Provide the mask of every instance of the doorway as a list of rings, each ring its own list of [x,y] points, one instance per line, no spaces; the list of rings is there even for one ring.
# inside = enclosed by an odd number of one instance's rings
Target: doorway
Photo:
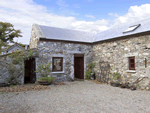
[[[79,79],[84,79],[84,54],[74,54],[74,74],[75,80],[76,78]]]
[[[36,81],[36,77],[35,68],[36,70],[35,58],[30,58],[29,60],[25,60],[24,63],[25,68],[24,66],[25,70],[25,73],[24,76],[25,74],[24,78],[24,82],[25,84],[30,83],[35,83]]]

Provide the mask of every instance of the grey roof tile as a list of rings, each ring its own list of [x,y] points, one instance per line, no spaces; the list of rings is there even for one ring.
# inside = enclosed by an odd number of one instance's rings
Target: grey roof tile
[[[106,40],[120,37],[126,36],[143,32],[150,31],[150,18],[146,19],[144,19],[133,23],[127,24],[122,24],[121,26],[117,26],[113,28],[100,32],[96,34],[88,32],[74,30],[62,28],[53,27],[41,25],[36,24],[32,25],[35,26],[36,30],[36,35],[37,33],[39,37],[43,38],[59,40],[71,41],[84,42],[91,43]],[[138,24],[142,24],[135,30],[130,32],[124,33],[122,33],[130,27],[131,26],[136,25]]]
[[[149,31],[150,31],[150,18],[142,20],[132,23],[128,24],[124,24],[120,26],[115,27],[102,32],[97,33],[94,39],[94,42],[106,40],[116,38],[130,35],[144,32]],[[124,33],[122,33],[130,27],[131,26],[136,25],[138,24],[142,24],[135,30],[130,32]]]
[[[70,41],[85,42],[92,43],[95,34],[87,32],[74,30],[66,29],[62,28],[52,27],[47,26],[39,25],[40,28],[46,38],[49,39],[64,40]]]

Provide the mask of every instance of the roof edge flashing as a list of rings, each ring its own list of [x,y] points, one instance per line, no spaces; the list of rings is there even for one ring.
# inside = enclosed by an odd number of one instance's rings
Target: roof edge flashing
[[[69,40],[57,39],[51,39],[44,37],[39,37],[39,40],[44,40],[55,41],[59,41],[72,42],[83,43],[87,43],[92,44],[93,42],[92,41],[90,42],[77,41]]]

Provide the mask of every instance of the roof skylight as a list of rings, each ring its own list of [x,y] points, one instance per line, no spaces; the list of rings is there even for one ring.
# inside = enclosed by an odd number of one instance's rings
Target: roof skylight
[[[128,29],[123,32],[124,33],[130,32],[135,30],[136,29],[141,25],[139,24],[131,26],[128,28]]]

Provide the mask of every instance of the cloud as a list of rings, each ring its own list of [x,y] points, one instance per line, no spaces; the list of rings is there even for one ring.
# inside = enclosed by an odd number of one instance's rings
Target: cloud
[[[140,6],[134,5],[136,6],[131,6],[128,11],[129,12],[125,14],[125,15],[117,17],[114,21],[114,25],[113,26],[119,25],[125,23],[130,23],[141,20],[146,18],[150,18],[150,4],[144,4]]]
[[[75,28],[73,29],[84,31],[95,33],[106,30],[108,29],[107,24],[108,26],[109,21],[104,19],[100,20],[94,21],[85,22],[87,21],[77,21],[73,23],[72,22],[72,26]]]
[[[96,18],[92,15],[84,15],[87,17],[92,18]]]
[[[116,13],[109,13],[108,15],[112,16],[119,17]]]
[[[60,10],[62,8],[68,7],[68,6],[64,0],[59,0],[55,3],[58,3],[56,4],[60,6]]]
[[[22,32],[23,37],[19,38],[18,42],[21,42],[25,44],[29,44],[31,33],[32,24],[35,23],[42,25],[57,27],[64,28],[73,29],[78,30],[91,32],[96,33],[101,31],[106,30],[113,26],[122,24],[123,23],[127,23],[136,21],[140,19],[144,19],[145,18],[150,17],[150,4],[146,4],[139,6],[131,6],[126,14],[122,16],[116,17],[116,18],[111,26],[109,24],[111,20],[101,19],[102,20],[90,21],[78,21],[75,17],[71,16],[63,16],[57,15],[53,13],[48,13],[48,10],[46,6],[36,4],[33,0],[6,0],[1,0],[0,3],[0,20],[4,22],[9,22],[13,24],[15,28],[16,29],[20,29],[23,33]],[[75,15],[79,15],[74,12],[69,12]],[[113,16],[116,13],[112,13]]]
[[[31,0],[7,0],[7,3],[6,0],[1,0],[0,3],[0,15],[4,15],[0,17],[0,20],[4,22],[9,22],[13,24],[15,28],[16,29],[20,29],[23,33],[22,32],[23,37],[19,38],[18,41],[24,44],[29,44],[31,33],[32,24],[35,23],[42,25],[57,27],[64,28],[80,30],[85,31],[94,32],[98,32],[107,28],[106,25],[108,25],[108,23],[106,20],[90,21],[91,22],[83,21],[77,21],[75,17],[71,16],[65,17],[67,16],[60,16],[53,13],[48,13],[47,7],[40,5],[37,4]],[[73,12],[71,12],[72,14],[77,15],[79,15]]]

